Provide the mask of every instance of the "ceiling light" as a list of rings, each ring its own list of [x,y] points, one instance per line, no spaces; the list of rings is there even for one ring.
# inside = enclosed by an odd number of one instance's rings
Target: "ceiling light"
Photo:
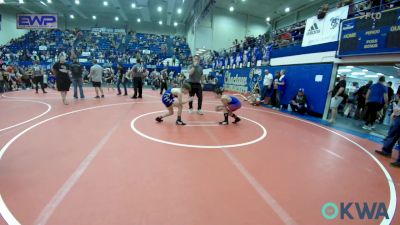
[[[52,0],[47,0],[47,3],[51,4],[52,2]]]
[[[232,6],[230,6],[229,11],[232,12],[234,11],[234,7]]]
[[[115,17],[115,21],[119,21],[119,17]]]
[[[141,19],[139,18],[137,18],[137,22],[140,23],[141,21]]]
[[[175,27],[179,25],[178,24],[177,22],[173,22],[175,23],[173,24]]]
[[[380,76],[376,75],[366,75],[363,77],[368,78],[377,78]]]
[[[338,69],[338,72],[341,73],[347,73],[353,71],[350,69]]]
[[[80,1],[79,0],[75,0],[75,4],[79,5],[80,3]]]
[[[159,23],[159,25],[162,25],[163,23],[164,22],[160,20]]]
[[[182,13],[182,9],[180,8],[178,8],[177,11],[178,14],[181,14]]]
[[[351,75],[355,75],[353,76],[360,75],[366,75],[366,73],[364,72],[352,72]]]
[[[390,79],[394,79],[394,76],[389,76]]]
[[[377,75],[381,76],[385,74],[382,73],[377,73]]]
[[[42,5],[47,6],[47,4],[45,2],[41,1],[40,2]]]
[[[0,0],[0,4],[4,4],[5,3],[4,0]]]
[[[158,12],[161,12],[162,11],[162,7],[160,6],[158,6],[157,9]]]
[[[288,6],[286,9],[285,7],[285,12],[288,12],[286,13],[290,12],[290,8]]]
[[[346,68],[347,68],[351,69],[355,67],[353,66],[346,66]]]
[[[72,13],[70,16],[71,19],[74,19],[74,15]]]
[[[19,0],[19,4],[24,4],[24,0]]]
[[[134,3],[132,3],[131,6],[132,8],[136,8],[136,4]]]
[[[266,20],[268,23],[270,21],[270,17],[267,17]]]
[[[98,18],[94,15],[92,16],[93,20],[96,20]]]
[[[361,70],[364,72],[370,72],[366,69]]]
[[[103,4],[104,6],[108,6],[108,2],[106,1],[104,1]]]
[[[247,0],[242,0],[240,1],[245,2]]]

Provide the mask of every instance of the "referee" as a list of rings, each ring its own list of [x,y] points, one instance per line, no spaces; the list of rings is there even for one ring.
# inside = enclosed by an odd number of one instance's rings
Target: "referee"
[[[198,109],[197,113],[200,115],[204,115],[201,109],[202,107],[202,101],[203,97],[202,92],[202,87],[201,83],[203,76],[203,68],[199,65],[200,59],[199,55],[195,55],[193,59],[193,65],[189,67],[189,77],[188,81],[191,86],[191,90],[189,94],[191,98],[192,97],[196,94],[196,95],[198,99]],[[193,102],[189,102],[189,113],[193,113]]]
[[[141,60],[139,59],[137,59],[136,65],[133,67],[131,71],[133,80],[134,93],[132,97],[130,98],[134,99],[138,98],[142,98],[142,94],[143,80],[147,75],[148,72],[147,71],[144,67]]]

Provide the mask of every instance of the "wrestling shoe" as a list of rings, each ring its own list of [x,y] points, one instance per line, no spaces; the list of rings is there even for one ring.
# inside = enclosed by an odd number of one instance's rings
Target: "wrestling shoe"
[[[184,121],[178,120],[176,121],[176,125],[186,125],[186,123],[182,122]]]
[[[237,123],[242,120],[238,117],[236,117],[234,122],[231,123],[235,124]]]
[[[228,125],[230,123],[227,121],[223,121],[218,123],[221,125]]]

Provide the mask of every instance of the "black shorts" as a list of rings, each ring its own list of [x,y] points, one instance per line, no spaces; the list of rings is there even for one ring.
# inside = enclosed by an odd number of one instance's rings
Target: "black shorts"
[[[101,87],[101,82],[98,82],[92,81],[93,87]]]

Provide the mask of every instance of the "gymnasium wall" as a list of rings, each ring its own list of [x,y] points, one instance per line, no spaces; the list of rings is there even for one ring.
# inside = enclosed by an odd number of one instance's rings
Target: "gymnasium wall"
[[[308,106],[313,115],[321,116],[324,112],[329,86],[331,79],[331,75],[333,67],[333,63],[324,63],[322,64],[310,64],[298,65],[282,66],[262,67],[252,68],[230,69],[226,70],[221,74],[216,74],[219,80],[219,85],[224,87],[227,90],[242,92],[252,91],[256,87],[262,87],[262,83],[264,76],[264,70],[268,69],[272,74],[283,69],[286,70],[287,85],[287,89],[282,101],[283,104],[289,104],[290,101],[295,95],[300,87],[305,89],[305,93],[308,99]]]
[[[4,10],[0,10],[1,19],[0,24],[0,46],[5,44],[14,38],[18,38],[18,37],[22,36],[28,32],[28,30],[18,29],[16,29],[16,13],[3,11]]]
[[[227,9],[215,8],[203,19],[194,27],[193,25],[189,27],[187,34],[188,40],[192,40],[190,45],[193,52],[197,48],[204,48],[214,50],[219,50],[233,46],[232,43],[235,39],[243,40],[245,36],[257,36],[265,33],[271,26],[267,25],[264,18],[257,17],[250,15],[243,14],[235,12],[231,13]]]
[[[319,9],[323,3],[327,3],[333,7],[334,9],[334,5],[339,1],[335,0],[329,0],[315,1],[313,0],[302,7],[298,9],[294,10],[287,14],[279,17],[273,20],[272,22],[277,29],[291,25],[297,22],[303,21],[310,17],[316,15]]]

